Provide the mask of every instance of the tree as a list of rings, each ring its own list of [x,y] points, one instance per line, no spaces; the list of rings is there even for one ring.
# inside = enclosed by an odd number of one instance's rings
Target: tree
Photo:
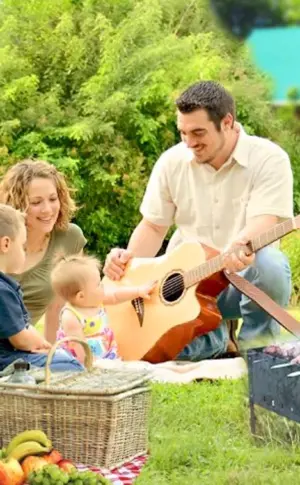
[[[280,3],[273,0],[211,0],[210,3],[213,10],[218,18],[222,26],[224,27],[235,36],[240,39],[245,39],[256,26],[273,26],[282,25],[284,22],[284,15],[282,7]]]
[[[190,84],[200,79],[215,79],[227,86],[237,98],[238,118],[250,133],[270,137],[287,148],[296,164],[300,146],[274,117],[265,101],[271,98],[268,85],[250,61],[245,47],[218,31],[206,0],[143,0],[51,0],[4,0],[0,5],[0,161],[3,170],[23,157],[37,157],[46,159],[62,169],[76,189],[76,196],[79,208],[77,219],[89,242],[89,249],[104,257],[111,247],[117,245],[125,246],[133,228],[140,218],[138,209],[151,168],[161,152],[179,140],[175,120],[174,101],[177,95]]]
[[[299,24],[300,20],[300,0],[280,0],[280,3],[283,14],[286,22],[290,24]]]

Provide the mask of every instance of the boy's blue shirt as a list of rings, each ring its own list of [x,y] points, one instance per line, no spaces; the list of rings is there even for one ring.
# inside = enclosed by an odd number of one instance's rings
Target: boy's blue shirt
[[[22,291],[18,282],[1,272],[0,273],[0,358],[5,356],[15,350],[8,339],[28,327],[30,318],[23,301]]]

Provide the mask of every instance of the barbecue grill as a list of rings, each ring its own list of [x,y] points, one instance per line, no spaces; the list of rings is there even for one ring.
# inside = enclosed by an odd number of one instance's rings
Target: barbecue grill
[[[255,405],[259,406],[296,422],[300,423],[300,364],[291,364],[291,361],[285,358],[269,354],[264,351],[265,347],[248,350],[247,354],[248,368],[249,395],[250,417],[250,425],[252,434],[256,434],[256,426]]]

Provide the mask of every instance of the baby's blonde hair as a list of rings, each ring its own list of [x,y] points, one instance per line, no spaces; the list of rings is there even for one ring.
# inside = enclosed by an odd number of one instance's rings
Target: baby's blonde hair
[[[78,256],[79,255],[65,256],[62,254],[58,254],[54,260],[54,267],[51,273],[51,282],[54,292],[66,301],[71,301],[79,291],[81,291],[88,278],[87,274],[90,267],[97,268],[100,273],[101,266],[100,261],[95,257],[86,255]]]
[[[22,225],[25,225],[25,218],[24,214],[12,207],[8,205],[2,204],[0,202],[0,238],[4,237],[8,237],[12,240],[15,240],[19,232]]]

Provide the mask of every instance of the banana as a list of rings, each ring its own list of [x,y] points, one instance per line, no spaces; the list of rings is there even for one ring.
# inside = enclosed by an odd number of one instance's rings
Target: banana
[[[26,430],[18,434],[11,440],[6,449],[6,454],[9,455],[14,449],[16,447],[22,443],[29,441],[34,441],[39,443],[45,447],[50,448],[52,448],[52,444],[51,440],[49,440],[45,433],[41,430]]]
[[[21,461],[27,456],[32,455],[45,454],[50,452],[52,448],[42,446],[41,444],[36,441],[27,441],[18,445],[8,454],[8,458],[14,458],[19,461]]]

